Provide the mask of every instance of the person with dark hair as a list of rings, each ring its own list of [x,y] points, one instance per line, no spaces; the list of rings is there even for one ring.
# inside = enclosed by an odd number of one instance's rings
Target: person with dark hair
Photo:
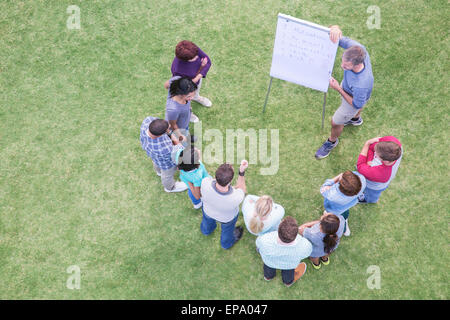
[[[371,97],[374,81],[371,62],[369,55],[365,47],[356,41],[342,36],[342,32],[338,25],[330,26],[330,37],[331,41],[335,42],[339,41],[339,46],[346,49],[342,57],[341,67],[344,71],[344,76],[341,84],[331,76],[330,83],[330,87],[338,92],[341,96],[341,104],[334,114],[331,121],[331,133],[329,137],[317,151],[315,155],[316,159],[322,159],[328,156],[332,150],[338,145],[340,136],[345,125],[360,126],[363,122],[361,115],[362,110]]]
[[[334,251],[335,251],[343,234],[345,226],[345,220],[343,216],[325,212],[324,213],[319,220],[314,221],[303,224],[299,227],[299,234],[301,235],[310,241],[312,245],[312,251],[309,258],[312,263],[314,269],[320,269],[321,264],[326,265],[330,263],[329,255]]]
[[[173,160],[172,161],[173,156],[178,150],[183,148],[178,139],[173,135],[169,138],[169,125],[167,121],[153,117],[147,117],[143,122],[140,129],[140,141],[143,149],[152,160],[154,168],[158,176],[160,176],[165,192],[180,192],[186,190],[187,188],[185,184],[179,181],[175,182],[174,177],[177,167]]]
[[[380,196],[383,191],[387,189],[391,182],[395,177],[401,162],[403,152],[402,145],[396,137],[392,136],[386,136],[369,139],[364,145],[358,158],[357,165],[357,171],[367,179],[367,186],[363,193],[359,198],[360,203],[374,203],[378,202]]]
[[[191,101],[195,95],[195,91],[197,88],[196,84],[186,77],[181,77],[177,76],[170,79],[170,85],[166,105],[165,119],[169,122],[170,128],[174,135],[182,140],[187,138],[185,136],[189,135],[189,124],[192,111],[191,108]]]
[[[229,164],[222,164],[216,171],[214,180],[210,177],[204,178],[201,183],[201,192],[203,205],[202,210],[203,215],[200,227],[202,234],[207,235],[211,234],[215,230],[218,221],[221,225],[221,244],[222,248],[227,249],[231,248],[236,242],[240,240],[243,234],[243,226],[235,227],[239,214],[239,207],[244,199],[246,191],[245,174],[248,164],[247,160],[242,160],[239,170],[239,174],[237,182],[235,186],[230,186],[234,176],[234,168]]]
[[[178,165],[178,169],[180,170],[180,180],[184,182],[188,187],[188,195],[192,202],[195,209],[199,209],[202,205],[201,195],[201,191],[200,189],[202,180],[207,177],[210,177],[204,165],[201,161],[200,153],[198,149],[197,149],[192,146],[178,151],[175,157],[175,161]]]
[[[305,274],[307,266],[302,260],[310,255],[312,251],[312,246],[310,242],[298,233],[299,229],[297,222],[293,217],[288,216],[283,219],[279,225],[278,230],[266,233],[257,237],[256,242],[256,248],[263,261],[264,280],[268,281],[272,280],[276,275],[276,269],[281,270],[282,280],[285,285],[289,287],[293,284]]]
[[[171,67],[172,77],[176,76],[187,77],[191,79],[198,87],[192,100],[206,107],[211,107],[212,105],[211,101],[207,98],[199,95],[200,88],[202,83],[202,79],[205,78],[211,66],[211,60],[200,48],[191,41],[183,40],[176,45],[175,52],[175,56]],[[199,120],[194,114],[192,117],[191,122],[195,122]],[[170,84],[167,80],[165,86],[167,90]]]
[[[358,197],[363,194],[363,192],[366,187],[366,180],[363,175],[362,175],[356,171],[350,171],[348,170],[331,179],[327,179],[320,189],[320,192],[324,198],[324,207],[325,211],[338,215],[341,215],[345,218],[346,222],[344,230],[344,236],[350,236],[350,229],[348,226],[349,209],[357,204],[358,204]]]

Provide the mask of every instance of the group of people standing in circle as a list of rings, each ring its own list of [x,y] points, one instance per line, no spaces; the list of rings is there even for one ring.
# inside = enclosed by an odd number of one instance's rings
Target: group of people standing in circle
[[[244,223],[247,230],[256,237],[256,249],[262,258],[264,279],[270,282],[275,276],[277,270],[281,270],[282,281],[287,286],[291,286],[306,273],[307,264],[302,259],[309,258],[313,268],[318,269],[330,263],[330,255],[338,247],[341,237],[351,235],[348,221],[350,208],[360,203],[376,203],[395,176],[401,161],[403,152],[401,142],[393,136],[378,137],[367,140],[356,161],[356,171],[348,170],[324,182],[319,191],[323,197],[324,213],[316,220],[299,225],[294,217],[285,216],[285,209],[268,195],[247,195],[245,175],[249,163],[245,160],[240,163],[236,184],[232,185],[235,174],[233,166],[225,163],[218,167],[213,178],[208,172],[201,160],[201,151],[194,147],[196,138],[189,133],[189,123],[200,121],[192,112],[191,100],[209,108],[213,105],[209,99],[200,95],[201,84],[211,66],[211,59],[192,42],[184,40],[177,44],[171,69],[172,77],[163,84],[168,91],[165,118],[147,117],[141,125],[140,136],[142,147],[150,158],[166,192],[178,192],[187,191],[194,209],[202,209],[202,220],[200,226],[202,234],[211,235],[219,223],[221,228],[220,242],[223,249],[229,249],[240,240],[244,232],[244,226],[236,226],[241,204]],[[332,77],[329,86],[341,94],[342,102],[332,118],[330,138],[316,151],[316,159],[324,159],[337,145],[339,136],[346,125],[358,126],[362,124],[361,112],[371,96],[373,85],[373,77],[370,59],[365,47],[351,39],[343,36],[339,26],[330,26],[330,41],[339,42],[339,46],[345,49],[341,66],[345,71],[341,85]],[[180,182],[174,179],[175,172],[179,171]]]

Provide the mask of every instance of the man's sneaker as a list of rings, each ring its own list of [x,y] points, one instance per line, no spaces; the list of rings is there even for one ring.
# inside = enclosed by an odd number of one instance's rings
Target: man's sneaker
[[[226,249],[230,249],[242,238],[243,232],[244,231],[242,226],[238,226],[240,227],[236,227],[233,231],[233,235],[235,240],[232,246]]]
[[[344,223],[346,223],[346,229],[343,235],[348,237],[349,235],[350,237],[351,232],[348,224],[348,220]]]
[[[289,284],[284,284],[288,287],[292,286],[295,282],[301,278],[306,272],[307,267],[306,263],[302,262],[295,268],[294,278],[293,282]]]
[[[207,98],[202,96],[197,96],[192,99],[192,100],[206,107],[210,107],[212,106],[212,102]]]
[[[264,275],[264,279],[267,281],[272,281],[270,280],[274,279],[274,277],[272,278],[266,278]]]
[[[351,125],[355,126],[359,126],[363,124],[363,120],[360,116],[358,119],[359,120],[353,120],[351,119],[345,123],[344,122],[344,126]]]
[[[193,205],[194,209],[198,209],[202,207],[202,201],[199,201],[201,202],[195,205]]]
[[[184,182],[176,181],[174,187],[170,190],[164,188],[165,191],[169,193],[176,192],[181,192],[187,190],[188,187],[187,186]]]
[[[366,199],[365,198],[364,194],[362,194],[358,196],[358,202],[361,203],[367,203]]]
[[[244,231],[242,226],[241,226],[234,228],[233,234],[235,239],[235,243],[239,241],[242,238],[243,232]]]
[[[315,155],[316,159],[322,159],[328,156],[332,149],[333,149],[338,145],[339,141],[339,139],[338,139],[333,143],[327,140],[323,143],[323,144],[317,151]]]
[[[195,123],[199,122],[199,118],[193,113],[191,113],[190,120],[190,122]]]

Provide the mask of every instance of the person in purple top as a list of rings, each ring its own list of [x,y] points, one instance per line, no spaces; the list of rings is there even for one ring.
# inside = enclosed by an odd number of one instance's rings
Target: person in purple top
[[[198,87],[195,94],[193,101],[197,102],[206,107],[211,107],[212,105],[211,101],[207,98],[199,95],[200,88],[202,83],[202,79],[205,78],[211,66],[211,60],[200,48],[191,41],[183,40],[177,44],[175,51],[175,56],[171,67],[172,77],[176,76],[187,77],[191,79]],[[191,117],[191,122],[197,122],[199,118],[192,114]],[[169,89],[169,81],[166,81],[165,88]]]
[[[332,42],[339,42],[339,46],[345,49],[342,58],[341,68],[345,71],[341,85],[335,78],[331,77],[330,82],[330,87],[338,92],[341,96],[341,104],[332,117],[331,126],[331,133],[329,137],[317,151],[315,155],[316,159],[322,159],[328,156],[332,150],[338,145],[340,136],[345,125],[349,125],[358,126],[362,124],[361,111],[370,99],[374,82],[372,67],[369,55],[365,47],[356,41],[342,36],[342,32],[338,26],[335,25],[330,27],[330,38]]]

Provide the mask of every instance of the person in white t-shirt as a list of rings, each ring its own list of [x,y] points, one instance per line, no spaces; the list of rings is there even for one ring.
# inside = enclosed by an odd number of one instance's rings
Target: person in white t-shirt
[[[202,205],[203,216],[200,228],[203,235],[209,235],[215,230],[218,221],[221,225],[221,246],[225,249],[229,249],[243,236],[243,226],[235,227],[239,213],[239,206],[245,198],[246,188],[244,173],[248,166],[248,162],[244,160],[240,164],[239,175],[235,187],[231,186],[234,175],[234,168],[229,164],[223,164],[215,171],[215,179],[208,177],[203,179],[201,185],[201,190],[203,206]]]
[[[253,195],[247,195],[242,206],[242,210],[244,221],[249,232],[254,235],[258,236],[269,232],[278,230],[278,227],[285,213],[284,209],[281,205],[274,203],[272,198],[268,195],[264,195],[260,197]]]

